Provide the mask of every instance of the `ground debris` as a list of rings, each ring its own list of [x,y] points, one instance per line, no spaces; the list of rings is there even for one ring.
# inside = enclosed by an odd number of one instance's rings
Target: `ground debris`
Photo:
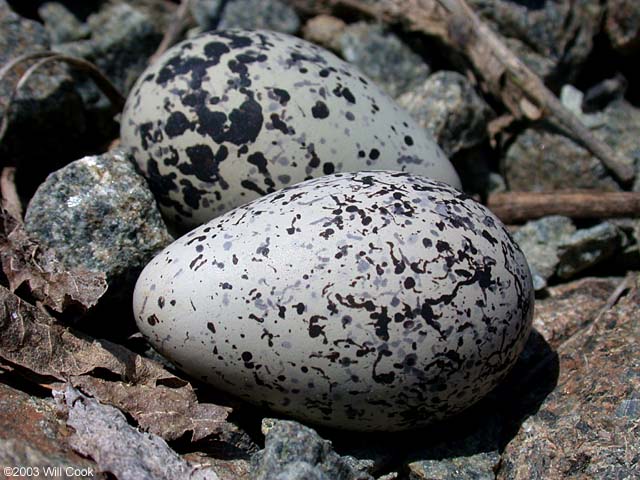
[[[51,250],[44,248],[28,237],[21,222],[12,217],[3,207],[0,211],[0,263],[9,283],[10,290],[15,292],[21,285],[27,284],[33,296],[36,300],[58,312],[62,312],[72,305],[77,305],[84,309],[94,306],[106,291],[107,287],[106,279],[103,273],[84,270],[68,270],[62,266]]]
[[[638,309],[640,302],[637,274],[630,274],[624,285],[631,285],[622,293],[617,288],[613,298],[590,325],[576,333],[558,346],[559,366],[560,373],[556,388],[544,401],[537,412],[523,423],[517,436],[507,445],[497,479],[515,479],[606,478],[637,478],[639,473],[638,426],[640,387],[640,363]]]
[[[234,442],[233,447],[250,445],[245,433],[226,420],[232,408],[206,403],[199,403],[191,384],[167,371],[155,362],[134,353],[124,347],[105,340],[94,340],[60,324],[44,312],[22,300],[0,285],[0,364],[5,364],[29,375],[35,375],[42,379],[41,383],[68,382],[103,402],[117,407],[131,415],[141,428],[170,441],[181,437],[190,432],[192,442],[209,437],[222,441]]]
[[[70,439],[70,444],[75,451],[93,459],[101,471],[113,473],[119,480],[160,480],[164,479],[219,480],[217,474],[210,469],[200,467],[186,462],[157,435],[141,432],[128,424],[125,416],[116,408],[102,404],[94,399],[84,395],[67,383],[63,391],[54,391],[54,395],[60,407],[68,413],[67,425],[76,430]]]

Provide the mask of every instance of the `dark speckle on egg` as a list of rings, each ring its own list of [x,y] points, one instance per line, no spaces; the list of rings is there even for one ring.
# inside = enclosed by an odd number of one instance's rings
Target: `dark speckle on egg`
[[[367,171],[335,174],[305,181],[241,206],[196,229],[167,247],[143,271],[134,290],[134,312],[139,328],[153,346],[188,373],[234,395],[309,422],[345,429],[394,431],[418,427],[453,414],[473,404],[498,384],[515,362],[529,334],[533,309],[533,286],[525,258],[500,221],[484,207],[446,184],[403,172]]]
[[[143,174],[147,177],[165,217],[180,231],[192,228],[255,198],[310,178],[341,171],[358,171],[364,169],[405,171],[428,176],[459,188],[460,182],[452,166],[427,132],[375,85],[363,78],[357,70],[331,53],[297,38],[276,32],[231,30],[208,32],[170,49],[141,76],[129,95],[121,120],[121,144],[130,149]],[[311,163],[302,160],[312,145]]]

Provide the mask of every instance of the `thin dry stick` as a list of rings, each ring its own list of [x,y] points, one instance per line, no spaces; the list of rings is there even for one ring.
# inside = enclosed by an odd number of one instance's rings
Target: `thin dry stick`
[[[593,319],[588,326],[581,330],[586,335],[591,335],[594,329],[599,323],[607,312],[613,308],[628,291],[634,286],[634,282],[632,278],[633,273],[625,277],[617,286],[598,313]],[[518,382],[519,388],[528,388],[530,382],[556,358],[555,352],[545,356]],[[560,351],[564,349],[578,338],[576,333],[562,342],[555,350]]]
[[[15,180],[16,167],[4,167],[0,175],[0,188],[2,200],[2,207],[15,219],[21,222],[23,217],[22,206],[17,191]]]
[[[601,308],[590,327],[591,330],[594,324],[600,320],[607,312],[617,304],[619,300],[627,290],[631,288],[632,284],[632,280],[630,276],[627,276],[620,282],[616,288],[608,298],[603,307]]]
[[[174,44],[175,44],[186,24],[189,11],[190,0],[182,0],[177,10],[175,19],[165,33],[156,51],[149,59],[149,64],[153,64],[164,52]]]
[[[17,57],[8,63],[0,69],[0,81],[2,81],[7,74],[11,70],[21,63],[33,60],[38,60],[23,73],[20,78],[8,99],[0,125],[0,140],[4,137],[8,124],[11,106],[15,98],[20,90],[34,73],[45,65],[52,62],[64,62],[87,73],[110,101],[114,109],[119,112],[123,109],[125,103],[125,99],[107,77],[92,63],[82,59],[63,55],[52,52],[36,52],[34,53]]]
[[[23,54],[16,57],[9,61],[0,68],[0,81],[2,81],[6,75],[18,65],[24,62],[46,57],[50,57],[56,55],[56,53],[49,51],[41,51],[43,52],[38,52]]]
[[[619,158],[616,152],[590,132],[573,113],[569,111],[545,85],[543,81],[525,65],[473,11],[464,0],[383,0],[373,3],[363,0],[321,0],[313,2],[308,0],[285,0],[290,4],[307,14],[329,13],[338,9],[348,9],[390,24],[398,24],[407,29],[436,37],[445,44],[465,55],[483,79],[489,91],[500,99],[515,117],[536,120],[545,117],[596,156],[620,181],[627,183],[632,181],[635,173],[631,165]]]
[[[582,190],[584,191],[525,192],[511,192],[494,194],[489,197],[487,205],[503,222],[508,224],[522,222],[550,215],[561,215],[573,218],[587,219],[623,217],[640,217],[640,192],[603,192]]]

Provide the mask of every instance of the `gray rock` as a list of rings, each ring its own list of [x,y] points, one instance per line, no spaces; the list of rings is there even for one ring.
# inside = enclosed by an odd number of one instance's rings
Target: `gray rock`
[[[39,6],[38,11],[39,16],[43,20],[45,29],[49,35],[52,44],[56,44],[79,40],[86,38],[90,35],[90,30],[88,26],[81,21],[61,3],[50,1]]]
[[[301,480],[305,479],[328,480],[374,480],[370,475],[355,470],[351,464],[334,452],[331,442],[324,440],[312,429],[293,421],[287,421],[267,419],[263,424],[263,430],[266,430],[265,448],[252,457],[252,477],[256,480]]]
[[[238,28],[251,29],[264,29],[277,31],[292,34],[296,33],[300,27],[300,20],[295,11],[289,6],[277,0],[231,0],[225,6],[222,13],[218,27],[220,29]]]
[[[556,66],[557,60],[541,54],[532,49],[527,43],[517,38],[506,37],[494,28],[498,36],[505,44],[512,51],[522,60],[524,64],[534,72],[543,77],[543,78],[551,74]]]
[[[171,25],[175,23],[177,6],[175,2],[152,0],[108,0],[113,4],[126,4],[142,14],[153,23],[156,32],[164,33]]]
[[[592,130],[595,135],[613,148],[618,153],[622,160],[631,165],[635,166],[636,174],[636,178],[633,187],[633,191],[640,191],[640,109],[633,106],[624,99],[620,99],[608,105],[602,112],[604,119],[603,123]]]
[[[397,100],[418,122],[422,126],[431,132],[438,143],[449,157],[460,151],[473,147],[482,142],[487,136],[487,123],[491,116],[491,111],[487,104],[476,92],[468,80],[459,73],[451,71],[439,71],[430,76],[423,84],[401,95]]]
[[[602,13],[602,8],[599,0],[578,0],[571,2],[536,0],[523,1],[503,0],[469,0],[470,6],[501,35],[518,41],[519,47],[515,49],[523,60],[540,76],[554,79],[561,76],[565,80],[573,77],[587,58],[593,48],[593,38],[599,31]]]
[[[436,460],[427,460],[415,462],[408,465],[409,471],[409,480],[495,480],[495,475],[494,471],[500,461],[500,453],[496,450],[491,452],[482,452],[467,457]]]
[[[569,138],[545,125],[539,125],[521,132],[507,151],[504,160],[504,168],[507,182],[512,189],[530,191],[581,188],[586,188],[610,191],[621,190],[617,184],[610,176],[599,160]],[[581,108],[583,97],[582,92],[566,84],[562,90],[561,98],[565,106],[575,113],[586,126],[590,128],[594,136],[609,145],[617,152],[620,159],[627,164],[635,167],[637,173],[633,189],[640,192],[640,110],[623,99],[615,100],[600,111],[593,113],[584,113]]]
[[[506,192],[507,188],[505,180],[503,176],[498,173],[494,172],[490,172],[488,180],[488,194]]]
[[[224,4],[223,0],[192,0],[189,4],[190,11],[197,25],[200,32],[208,31],[216,28],[217,24],[218,24],[222,6]]]
[[[431,70],[425,60],[411,50],[397,35],[384,29],[381,25],[361,22],[348,25],[340,38],[341,54],[347,61],[356,65],[369,77],[395,98],[406,92],[416,88],[424,82]]]
[[[105,272],[109,282],[122,281],[130,288],[136,276],[157,251],[172,241],[163,222],[153,197],[149,190],[143,177],[139,175],[126,155],[118,150],[99,156],[91,156],[78,160],[51,174],[38,189],[29,204],[25,218],[25,228],[33,238],[52,249],[64,264],[71,268],[83,267],[88,270]]]
[[[616,191],[621,189],[618,185],[610,176],[600,161],[583,148],[565,136],[542,125],[525,129],[509,147],[503,159],[503,170],[507,183],[512,190],[533,191],[548,191],[562,189],[572,189],[581,188],[608,191]]]
[[[86,121],[81,100],[74,88],[65,66],[60,64],[49,64],[35,73],[25,85],[11,104],[8,128],[0,145],[0,154],[3,158],[25,163],[29,165],[29,174],[36,182],[45,176],[47,168],[62,166],[62,162],[55,160],[82,151],[77,146],[82,140],[86,126]],[[40,23],[19,17],[4,0],[0,0],[0,66],[20,55],[38,51],[50,50],[48,34]],[[6,100],[10,96],[19,77],[15,70],[0,83],[0,116],[4,115]],[[24,64],[19,69],[24,72]]]
[[[154,53],[162,37],[156,22],[142,10],[125,3],[105,3],[101,10],[89,16],[87,22],[91,32],[90,38],[83,40],[56,45],[55,50],[61,53],[86,59],[95,64],[114,84],[124,96],[147,65],[149,57]],[[90,117],[96,144],[104,143],[117,136],[117,126],[113,120],[114,113],[108,100],[85,74],[75,74],[76,87],[84,103],[86,114]]]
[[[537,220],[528,222],[514,233],[513,237],[524,253],[534,276],[534,286],[538,290],[544,288],[548,279],[554,275],[559,261],[558,247],[572,236],[576,229],[570,218],[559,216],[548,216]]]
[[[475,407],[476,412],[468,411],[459,418],[447,423],[437,426],[435,430],[424,436],[430,439],[413,446],[410,457],[416,460],[407,463],[408,480],[493,480],[495,476],[494,472],[500,462],[499,443],[505,421],[494,404],[505,399],[497,399]]]
[[[147,65],[149,57],[153,54],[162,37],[151,18],[141,11],[125,3],[107,3],[105,7],[95,14],[90,15],[87,22],[91,30],[91,37],[85,40],[58,45],[55,50],[68,54],[80,57],[95,63],[108,78],[126,95],[134,82]]]
[[[581,91],[569,84],[565,84],[561,90],[560,99],[564,106],[577,116],[585,126],[592,129],[602,126],[605,122],[605,118],[604,114],[600,112],[594,113],[584,113],[582,107],[584,99],[584,95]]]
[[[604,222],[590,228],[578,230],[568,238],[564,239],[558,247],[558,255],[559,259],[557,273],[560,278],[568,279],[612,256],[620,246],[622,241],[620,230],[609,222]]]
[[[605,31],[614,50],[624,55],[631,55],[640,51],[640,4],[635,0],[606,0],[606,12]]]

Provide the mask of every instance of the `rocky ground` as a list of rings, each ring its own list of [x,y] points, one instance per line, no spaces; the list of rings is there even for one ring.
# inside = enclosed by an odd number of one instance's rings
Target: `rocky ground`
[[[392,434],[361,435],[314,429],[296,422],[280,420],[184,379],[137,335],[129,307],[135,277],[151,256],[172,240],[145,183],[120,151],[107,149],[118,137],[117,117],[107,99],[84,74],[57,62],[39,68],[8,104],[23,65],[0,81],[0,113],[9,119],[0,147],[3,170],[1,184],[5,201],[15,184],[20,202],[4,202],[0,225],[0,253],[2,269],[0,332],[0,465],[25,469],[2,472],[6,478],[44,476],[43,467],[62,467],[48,478],[129,478],[312,479],[473,479],[640,478],[640,319],[640,217],[574,219],[553,214],[510,227],[531,265],[537,297],[534,330],[521,357],[508,379],[486,398],[457,417],[424,430]],[[598,138],[613,148],[637,172],[635,182],[621,185],[594,155],[547,122],[516,121],[496,131],[494,122],[507,112],[500,100],[486,93],[459,54],[429,38],[365,19],[344,6],[332,15],[316,15],[277,0],[192,0],[187,18],[186,36],[214,28],[264,28],[296,34],[329,48],[364,71],[412,114],[434,137],[456,166],[467,192],[484,201],[499,192],[587,189],[595,192],[640,191],[640,91],[636,61],[640,60],[640,4],[634,0],[519,1],[513,0],[468,0],[468,4]],[[125,95],[177,18],[179,5],[168,0],[46,1],[0,0],[0,66],[24,53],[51,50],[92,61]],[[60,205],[62,192],[74,192],[75,204]],[[28,204],[23,224],[20,210]]]

